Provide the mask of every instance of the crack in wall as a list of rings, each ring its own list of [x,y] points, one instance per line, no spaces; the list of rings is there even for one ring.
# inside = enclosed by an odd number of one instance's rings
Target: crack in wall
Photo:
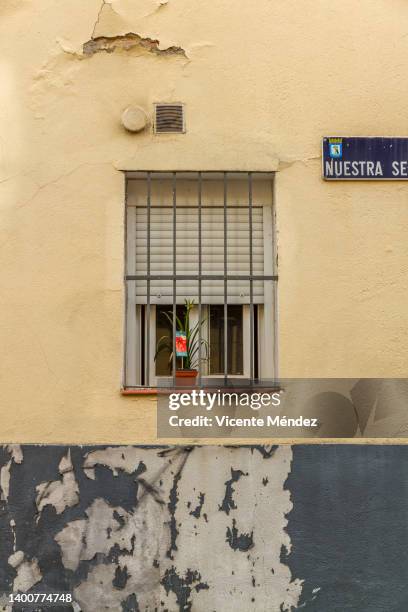
[[[92,38],[95,36],[96,30],[101,18],[102,14],[103,11],[106,5],[106,0],[102,0],[102,3],[98,12],[97,18],[94,25],[91,38]]]
[[[315,155],[317,156],[313,156],[297,159],[281,159],[279,163],[278,171],[282,171],[292,167],[293,166],[299,164],[307,165],[310,162],[312,162],[323,159],[321,155]]]
[[[115,14],[115,12],[111,4],[106,0],[102,0],[92,32],[91,37],[82,47],[82,57],[90,57],[99,52],[112,53],[116,51],[129,51],[133,49],[138,49],[159,56],[179,56],[187,58],[186,52],[181,46],[171,45],[162,49],[158,39],[143,36],[133,31],[107,36],[103,34],[103,29],[102,18],[105,7]],[[161,8],[166,5],[168,0],[162,0],[153,12],[157,12]]]

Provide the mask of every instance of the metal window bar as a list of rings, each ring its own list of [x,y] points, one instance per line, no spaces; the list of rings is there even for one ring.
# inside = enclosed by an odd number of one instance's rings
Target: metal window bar
[[[125,301],[124,306],[124,326],[123,349],[123,373],[122,386],[126,388],[128,380],[128,356],[127,352],[128,340],[128,306],[129,294],[128,283],[125,281],[124,286]],[[125,180],[125,200],[124,223],[124,264],[125,276],[128,269],[128,210],[128,190],[129,184],[127,178]]]
[[[227,385],[228,377],[228,282],[227,273],[228,269],[227,252],[227,191],[228,187],[227,182],[227,172],[224,172],[223,178],[224,192],[224,202],[223,200],[224,212],[224,384]]]
[[[146,345],[145,344],[145,323],[143,314],[143,310],[141,310],[141,319],[139,331],[140,331],[140,338],[141,346],[145,349]],[[145,384],[145,368],[144,368],[141,359],[140,364],[140,377],[142,384]],[[134,223],[134,227],[132,227],[132,230],[136,236],[137,230],[137,221],[135,215]],[[135,248],[134,256],[134,260],[133,264],[135,267],[135,271],[137,268],[137,259],[136,250]],[[135,342],[136,346],[135,348],[137,353],[137,344],[139,340],[137,337],[132,340]]]
[[[198,367],[198,383],[201,387],[202,379],[201,344],[202,340],[202,281],[224,281],[224,381],[227,385],[228,376],[228,282],[232,280],[243,281],[249,281],[250,287],[250,382],[254,381],[254,358],[255,354],[254,339],[254,296],[253,285],[254,281],[277,281],[279,277],[275,273],[270,275],[253,274],[253,172],[247,172],[248,196],[249,244],[249,274],[228,274],[228,208],[241,208],[234,205],[228,206],[228,188],[229,172],[223,172],[223,205],[218,207],[223,209],[224,225],[224,275],[202,275],[202,209],[216,207],[209,207],[202,204],[203,173],[199,172],[194,173],[198,182],[198,274],[177,274],[177,172],[172,172],[172,197],[173,225],[173,274],[151,274],[151,208],[152,180],[161,173],[154,171],[142,172],[147,181],[147,195],[146,199],[147,219],[147,263],[146,274],[126,274],[124,281],[146,281],[146,336],[144,384],[148,387],[150,383],[150,329],[151,307],[151,282],[157,280],[169,280],[173,282],[173,304],[172,308],[173,346],[173,356],[172,365],[173,385],[176,386],[176,337],[177,281],[182,280],[198,281],[199,358]],[[128,188],[126,180],[126,206],[133,206],[128,201]],[[126,387],[127,367],[125,358],[124,382]],[[128,295],[127,282],[124,294]],[[127,328],[127,323],[125,323],[125,333]]]
[[[252,187],[252,173],[248,172],[248,185],[249,231],[249,246],[250,284],[250,385],[253,385],[254,375],[254,326],[253,279],[253,226],[253,211],[252,204],[253,206]]]
[[[151,222],[151,174],[149,171],[147,174],[147,238],[146,242],[147,254],[147,277],[146,281],[147,285],[146,289],[147,295],[146,318],[145,324],[146,328],[146,351],[145,382],[146,386],[150,386],[150,330],[151,310],[150,297],[151,283],[150,272],[151,254],[150,250],[151,228],[150,226]]]
[[[201,358],[202,344],[202,271],[202,175],[200,171],[198,174],[198,316],[199,334],[198,357],[198,385],[201,389],[202,381],[202,362]]]
[[[250,281],[251,279],[254,281],[278,281],[278,275],[252,275],[247,274],[239,275],[213,275],[183,274],[168,274],[166,275],[150,275],[150,280],[187,280],[198,281],[199,279],[208,281],[211,280],[222,281],[226,279],[229,281],[233,280],[240,281]],[[148,277],[145,275],[126,275],[126,281],[133,281],[137,280],[142,281],[146,281]]]
[[[173,184],[172,188],[173,198],[173,340],[172,338],[173,350],[172,370],[173,378],[173,387],[176,387],[176,305],[177,297],[176,293],[177,289],[177,265],[176,242],[176,238],[177,232],[176,228],[177,220],[177,211],[176,207],[177,203],[177,176],[176,172],[173,172]]]

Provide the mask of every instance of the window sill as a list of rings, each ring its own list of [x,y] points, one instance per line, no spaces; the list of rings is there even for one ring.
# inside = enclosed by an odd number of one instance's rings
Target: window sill
[[[121,389],[121,395],[124,396],[137,396],[152,395],[156,395],[159,393],[158,392],[157,388],[138,388],[136,389],[125,388]]]
[[[140,387],[141,388],[122,388],[120,392],[122,396],[158,396],[162,391],[164,395],[169,392],[169,389],[159,389],[156,387],[148,387],[144,388]],[[279,392],[283,391],[283,387],[278,385],[275,386],[267,387],[259,389],[257,392],[264,392],[266,393]],[[237,388],[229,389],[225,389],[226,392],[231,391],[238,392],[243,391],[247,392],[249,390],[245,387],[241,388],[243,389]],[[188,392],[192,390],[192,388],[187,387],[183,387],[179,388],[175,387],[174,390]],[[193,389],[196,389],[194,386]],[[211,389],[212,391],[215,389]]]

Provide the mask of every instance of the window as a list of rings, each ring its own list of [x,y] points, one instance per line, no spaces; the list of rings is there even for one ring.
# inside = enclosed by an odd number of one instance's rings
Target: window
[[[126,175],[126,273],[125,388],[175,384],[177,370],[187,366],[198,369],[198,384],[235,381],[275,378],[275,317],[276,285],[272,196],[273,173],[219,172],[133,172]],[[176,337],[183,334],[183,323],[188,311],[189,330],[196,341],[193,360],[178,356],[173,360]]]

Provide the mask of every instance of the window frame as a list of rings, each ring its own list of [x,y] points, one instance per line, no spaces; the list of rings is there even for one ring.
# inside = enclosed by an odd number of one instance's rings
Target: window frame
[[[200,387],[203,379],[222,378],[225,385],[231,380],[248,378],[251,385],[255,382],[254,377],[255,349],[258,356],[258,378],[271,380],[266,362],[271,363],[270,347],[273,346],[273,357],[272,378],[277,379],[277,258],[275,196],[275,172],[271,171],[260,172],[242,171],[154,171],[125,172],[125,269],[124,280],[125,290],[124,361],[122,385],[123,390],[143,390],[155,388],[158,383],[155,370],[155,325],[156,309],[148,296],[145,314],[145,322],[151,321],[143,331],[141,327],[140,313],[129,317],[129,309],[132,305],[129,300],[129,282],[135,281],[136,276],[127,275],[128,244],[128,191],[129,181],[141,175],[147,180],[147,210],[151,209],[151,184],[155,177],[171,176],[173,183],[173,219],[176,226],[177,202],[177,175],[195,175],[198,189],[199,231],[199,251],[198,272],[194,280],[198,281],[199,291],[198,316],[203,317],[202,307],[206,307],[201,301],[201,282],[209,279],[202,274],[201,219],[202,204],[201,199],[203,175],[223,176],[224,198],[224,274],[222,278],[224,282],[224,293],[227,297],[224,301],[224,309],[228,306],[228,281],[226,246],[228,238],[227,228],[225,223],[228,206],[228,181],[233,179],[238,175],[246,175],[248,188],[248,207],[244,207],[249,213],[250,269],[249,275],[243,275],[238,278],[248,280],[250,287],[250,304],[243,304],[244,368],[244,375],[229,375],[226,370],[223,376],[204,374],[200,370],[198,380]],[[271,183],[271,202],[262,202],[263,217],[264,275],[254,275],[252,265],[252,251],[253,247],[252,234],[252,189],[254,177],[265,176]],[[139,349],[135,351],[136,355],[133,365],[139,371],[143,362],[150,361],[145,371],[145,384],[129,384],[129,342],[138,340]],[[254,312],[253,283],[257,280],[264,280],[264,300],[258,311],[258,345],[254,341]],[[177,263],[173,249],[173,312],[176,306]],[[150,272],[150,255],[148,255],[146,281],[148,288],[152,278]],[[150,253],[150,220],[148,220],[147,249]],[[224,363],[228,363],[227,349],[225,348]],[[175,386],[175,366],[173,365],[173,386]],[[173,316],[173,332],[176,320]],[[225,327],[228,320],[224,315]],[[133,318],[133,332],[130,322]],[[173,227],[173,237],[177,235]],[[144,347],[140,346],[144,339]],[[224,330],[225,337],[228,329]],[[250,346],[249,354],[246,350]]]
[[[245,380],[249,378],[250,372],[249,352],[248,350],[250,342],[249,332],[250,328],[250,320],[249,305],[245,304],[238,304],[242,309],[242,324],[243,346],[243,374],[229,374],[230,378]],[[160,386],[158,379],[163,378],[169,377],[156,375],[156,366],[154,358],[155,352],[155,347],[157,342],[156,329],[157,305],[152,303],[150,321],[150,362],[149,366],[150,370],[150,378],[153,387]],[[208,368],[204,366],[202,374],[203,378],[215,380],[223,376],[222,372],[213,374],[208,373]],[[210,304],[202,304],[202,315],[204,320],[208,319],[208,312],[212,305]],[[209,329],[206,321],[203,325],[202,337],[209,342]],[[198,309],[194,309],[191,314],[191,321],[192,325],[198,322]],[[149,324],[146,319],[145,324]],[[259,346],[256,348],[259,350]]]

